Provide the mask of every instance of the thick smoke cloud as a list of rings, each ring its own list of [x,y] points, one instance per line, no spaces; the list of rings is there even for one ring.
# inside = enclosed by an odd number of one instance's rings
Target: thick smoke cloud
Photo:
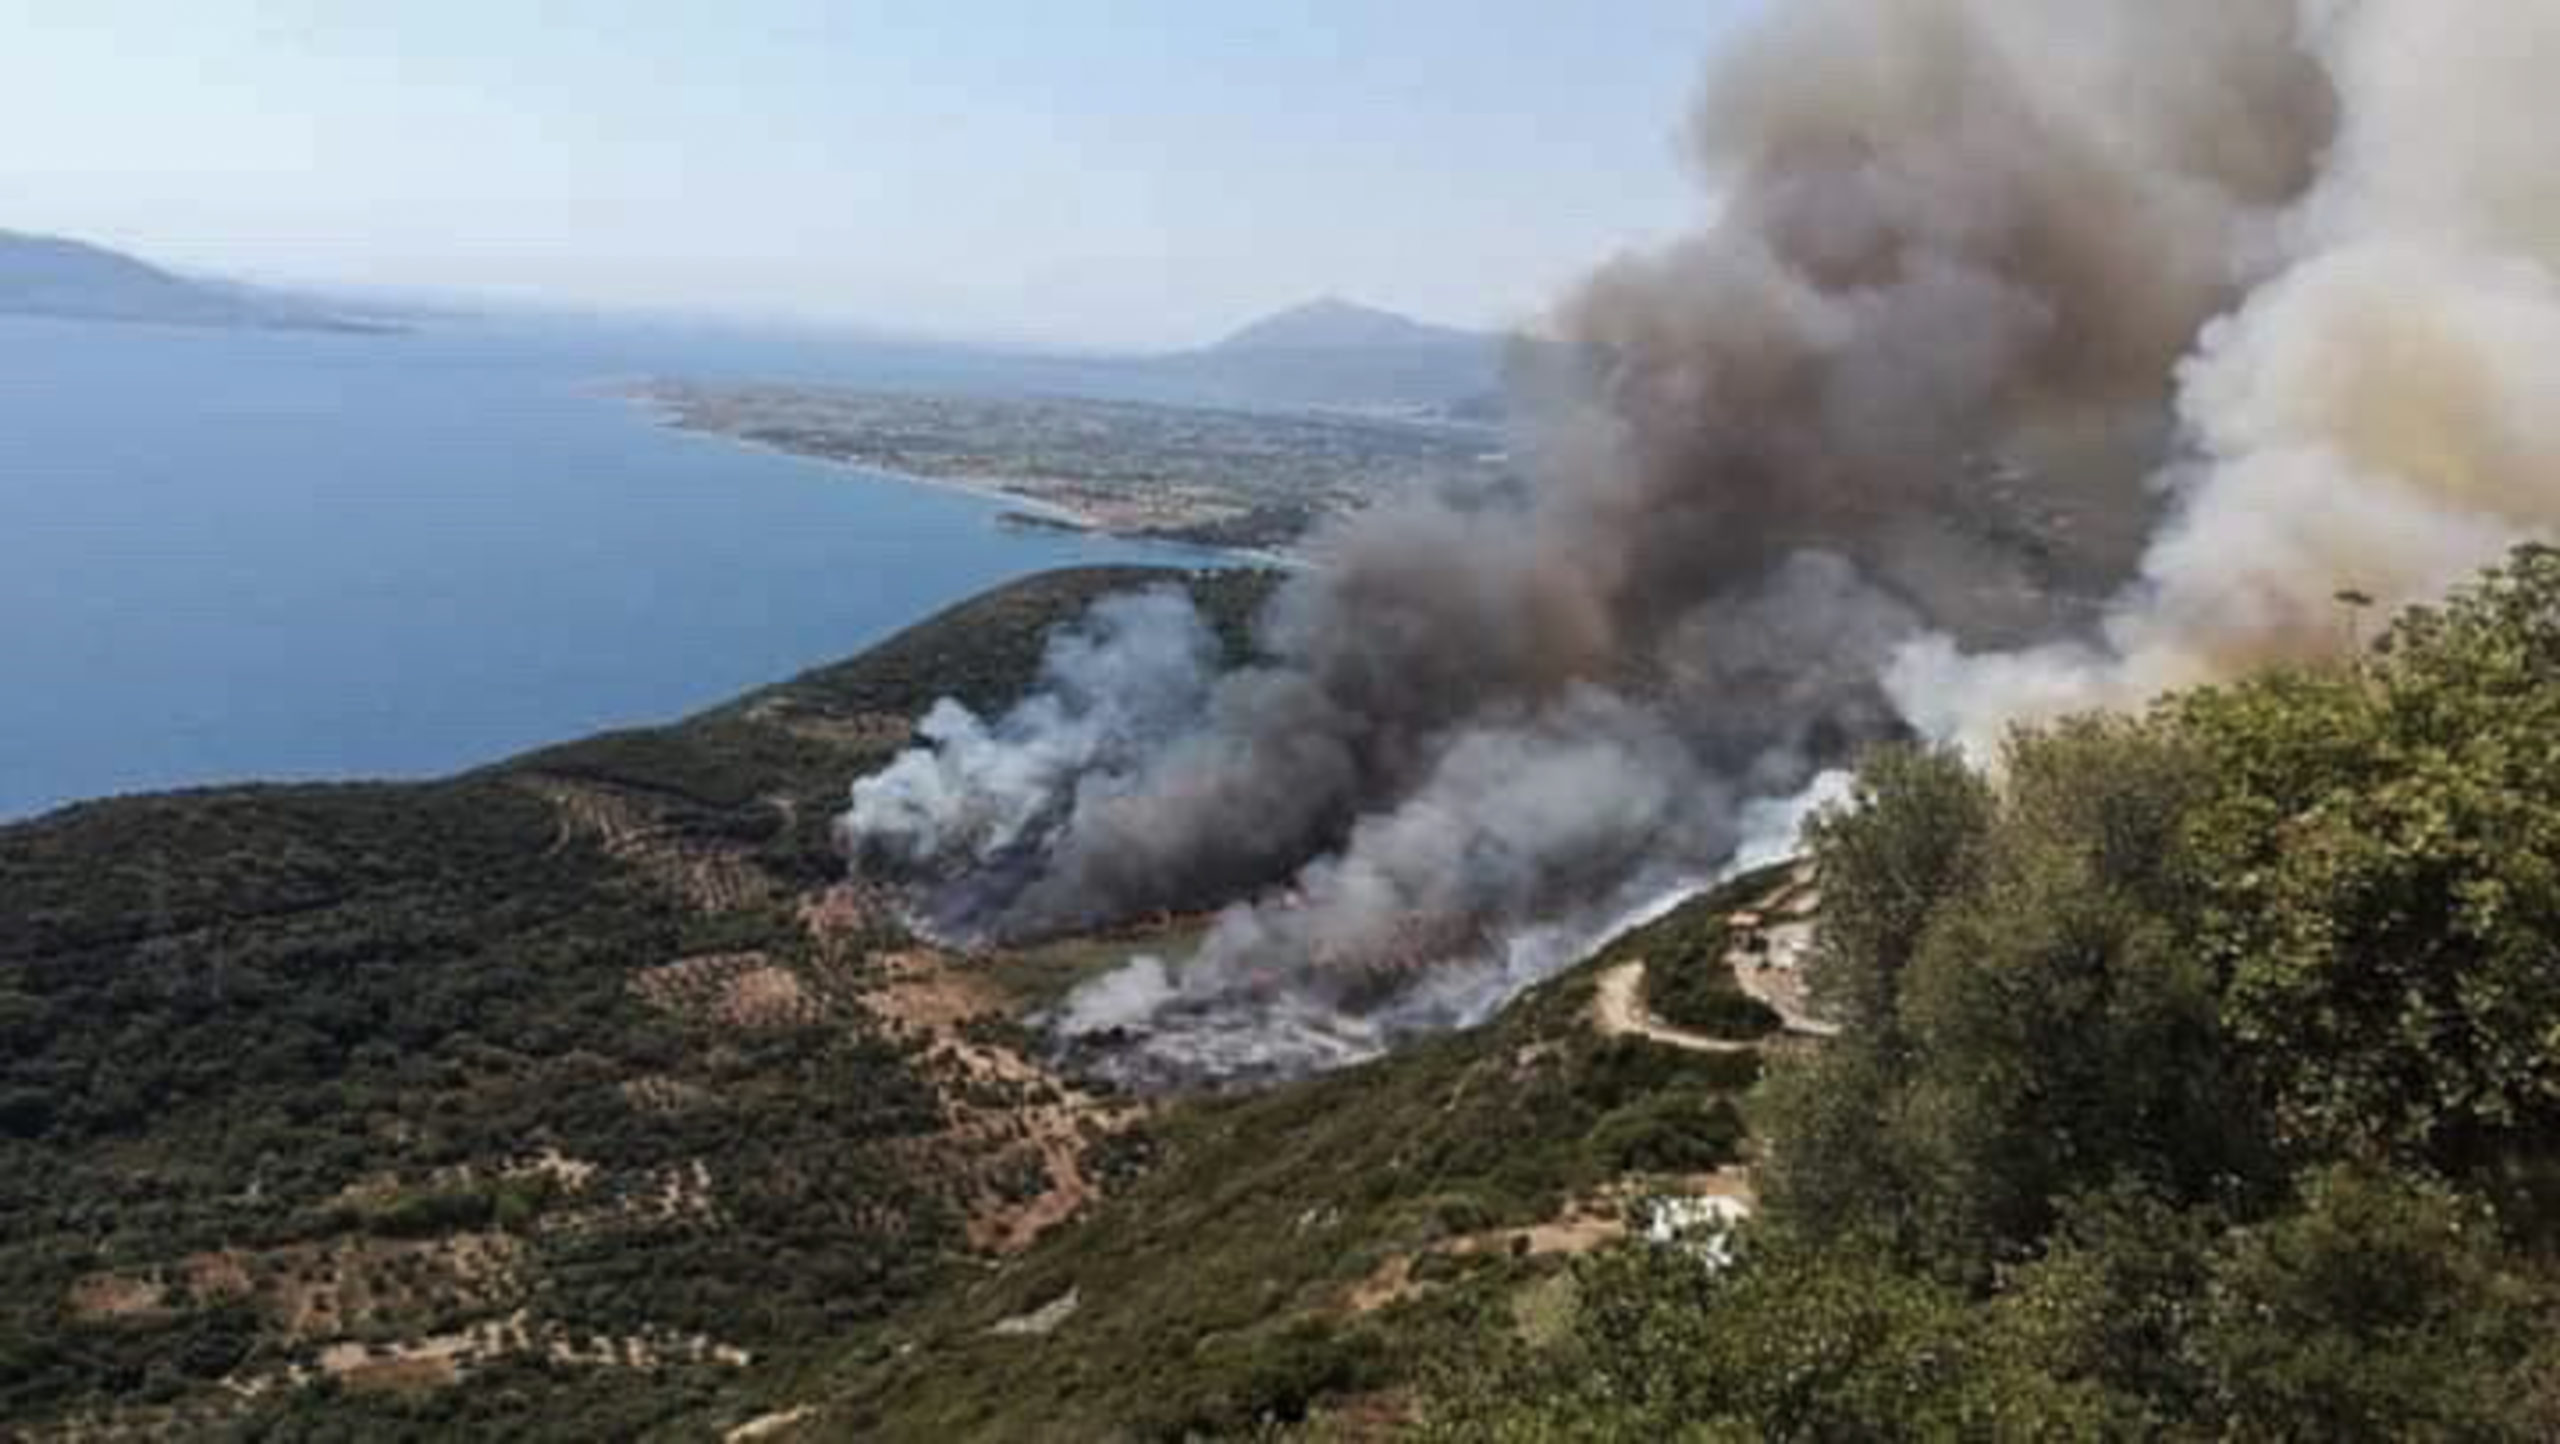
[[[2334,76],[2342,124],[2317,188],[2286,217],[2269,277],[2233,313],[2211,326],[2180,373],[2176,404],[2187,451],[2164,479],[2175,506],[2095,640],[1970,656],[1951,638],[1915,644],[1895,665],[1891,686],[1905,710],[1933,731],[1985,746],[2013,722],[2084,707],[2133,705],[2161,691],[2336,651],[2353,636],[2337,597],[2350,589],[2389,609],[2434,597],[2524,539],[2548,536],[2560,519],[2560,182],[2544,141],[2560,124],[2548,63],[2560,50],[2560,5],[2550,0],[2331,0],[2306,7],[2303,34]]]
[[[1529,485],[1494,497],[1395,499],[1341,527],[1259,623],[1260,664],[1175,688],[1105,747],[1079,741],[1102,692],[1079,681],[987,733],[959,727],[870,787],[850,829],[964,878],[971,927],[997,937],[1069,930],[1162,909],[1226,904],[1196,959],[1137,967],[1071,999],[1065,1029],[1133,1028],[1153,1066],[1223,1072],[1361,1057],[1404,1029],[1473,1018],[1618,918],[1718,869],[1824,767],[1905,723],[1953,736],[2336,644],[2335,590],[2423,597],[2560,513],[2560,320],[2552,274],[2560,211],[2540,149],[2556,118],[2535,61],[2560,52],[2560,0],[1798,0],[1774,8],[1710,70],[1689,134],[1714,215],[1693,237],[1607,265],[1558,309],[1555,346],[1532,352],[1539,408],[1518,449]],[[976,779],[1029,777],[1020,803],[986,806]]]
[[[926,908],[936,928],[967,931],[1005,890],[1007,872],[1038,865],[1038,848],[1071,808],[1078,787],[1101,787],[1143,765],[1151,752],[1195,719],[1207,694],[1218,652],[1217,641],[1180,592],[1160,589],[1105,598],[1077,625],[1049,639],[1036,685],[1027,699],[991,724],[950,698],[939,702],[918,724],[921,745],[856,785],[839,829],[857,859],[915,866],[958,860],[966,866]]]

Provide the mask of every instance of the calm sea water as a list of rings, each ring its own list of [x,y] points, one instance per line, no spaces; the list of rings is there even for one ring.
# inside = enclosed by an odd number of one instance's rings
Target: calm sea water
[[[1197,564],[1198,554],[996,527],[995,503],[668,432],[596,389],[609,380],[653,374],[996,389],[1073,387],[1076,378],[1021,363],[818,342],[588,326],[458,322],[397,338],[241,333],[0,320],[0,818],[113,792],[231,780],[434,775],[608,726],[663,720],[853,651],[932,610],[1009,577],[1062,564],[1137,560]]]

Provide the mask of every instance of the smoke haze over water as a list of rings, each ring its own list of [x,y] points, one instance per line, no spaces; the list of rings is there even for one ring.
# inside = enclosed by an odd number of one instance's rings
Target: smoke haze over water
[[[1067,1005],[1065,1028],[1132,1027],[1151,1068],[1208,1073],[1315,1066],[1369,1054],[1401,1031],[1475,1019],[1663,890],[1714,874],[1756,818],[1856,747],[1906,726],[1973,739],[2057,705],[2113,701],[2336,642],[2330,594],[2353,585],[2393,601],[2427,595],[2552,519],[2560,451],[2560,310],[2554,310],[2555,182],[2532,137],[2560,133],[2537,58],[2553,59],[2560,0],[1795,1],[1773,12],[1713,66],[1689,133],[1716,215],[1697,235],[1605,266],[1558,310],[1575,374],[1547,388],[1520,451],[1531,484],[1515,496],[1394,498],[1339,528],[1322,567],[1290,580],[1260,622],[1261,662],[1221,676],[1164,597],[1143,626],[1105,614],[1053,647],[1042,693],[994,724],[938,710],[925,748],[857,788],[848,834],[945,878],[936,918],[980,937],[1036,935],[1226,903],[1196,959],[1103,979]]]

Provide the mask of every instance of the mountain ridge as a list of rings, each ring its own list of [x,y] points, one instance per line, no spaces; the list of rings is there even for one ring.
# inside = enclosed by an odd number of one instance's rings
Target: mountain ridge
[[[315,303],[259,288],[189,278],[118,250],[70,237],[0,229],[0,313],[65,320],[182,325],[224,328],[307,330],[370,334],[397,330],[383,323],[338,315]]]
[[[1497,410],[1511,337],[1442,326],[1328,295],[1251,320],[1206,346],[1158,355],[1137,363],[1145,369],[1226,390],[1241,400],[1261,405],[1477,417]]]
[[[1244,324],[1204,349],[1214,354],[1264,351],[1436,347],[1478,348],[1501,343],[1498,336],[1429,323],[1395,312],[1328,294],[1266,315]]]

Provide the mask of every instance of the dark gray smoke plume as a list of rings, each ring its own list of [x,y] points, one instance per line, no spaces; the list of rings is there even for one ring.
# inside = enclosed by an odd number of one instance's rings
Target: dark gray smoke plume
[[[1124,657],[1107,618],[1052,656],[1051,693],[990,729],[945,713],[929,750],[858,787],[848,831],[964,879],[971,930],[993,938],[1058,933],[1159,910],[1227,903],[1198,958],[1108,978],[1070,1003],[1067,1029],[1131,1026],[1155,1066],[1219,1073],[1362,1057],[1401,1030],[1475,1018],[1660,891],[1710,875],[1735,851],[1745,808],[1801,790],[1824,765],[1898,725],[1877,678],[1924,633],[1972,646],[2014,646],[2088,619],[2132,574],[2164,501],[2148,479],[2168,454],[2174,365],[2276,258],[2283,214],[2311,185],[2336,124],[2336,94],[2290,0],[1790,0],[1715,65],[1690,130],[1715,217],[1692,238],[1603,268],[1558,314],[1570,375],[1544,388],[1516,496],[1395,499],[1345,525],[1260,622],[1265,663],[1216,679]],[[1130,701],[1113,699],[1113,669],[1145,680]]]

